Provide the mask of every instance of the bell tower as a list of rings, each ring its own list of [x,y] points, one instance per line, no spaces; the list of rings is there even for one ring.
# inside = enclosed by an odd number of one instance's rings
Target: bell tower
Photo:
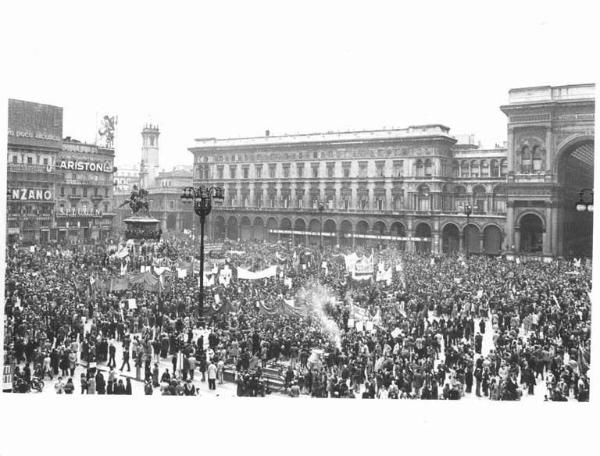
[[[149,188],[155,185],[154,181],[158,174],[159,170],[159,136],[160,132],[158,126],[150,123],[147,123],[144,127],[141,133],[143,142],[142,145],[142,153],[140,171],[140,175],[142,188]]]

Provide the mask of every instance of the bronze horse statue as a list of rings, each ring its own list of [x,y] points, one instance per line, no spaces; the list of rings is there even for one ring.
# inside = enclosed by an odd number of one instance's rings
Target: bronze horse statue
[[[129,199],[125,200],[119,207],[120,208],[128,204],[131,209],[133,214],[135,214],[142,210],[144,213],[148,214],[149,210],[149,204],[147,199],[148,195],[148,191],[142,188],[138,189],[137,185],[134,185],[133,191],[131,193]]]

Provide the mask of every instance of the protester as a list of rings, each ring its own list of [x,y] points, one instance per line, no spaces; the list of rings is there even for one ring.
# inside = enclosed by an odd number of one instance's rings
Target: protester
[[[24,249],[18,246],[7,247],[6,302],[7,335],[4,349],[19,368],[18,377],[28,382],[36,372],[40,378],[62,375],[55,386],[57,394],[68,393],[75,371],[81,372],[81,394],[132,394],[130,377],[118,378],[116,370],[119,355],[122,373],[132,357],[146,394],[159,386],[163,394],[190,395],[195,382],[208,381],[209,392],[235,377],[238,395],[261,396],[280,386],[290,394],[337,398],[458,399],[472,395],[493,400],[517,400],[524,395],[542,394],[554,400],[589,400],[590,307],[591,269],[564,259],[518,262],[502,257],[444,255],[434,257],[390,249],[313,248],[261,242],[225,242],[214,262],[207,260],[205,281],[214,283],[204,289],[205,307],[199,314],[197,272],[193,271],[195,248],[190,236],[166,234],[160,244],[147,246],[144,254],[123,260],[110,251],[57,248]],[[364,281],[347,269],[352,253],[360,262],[371,265],[373,272]],[[141,267],[152,267],[150,272],[138,273]]]

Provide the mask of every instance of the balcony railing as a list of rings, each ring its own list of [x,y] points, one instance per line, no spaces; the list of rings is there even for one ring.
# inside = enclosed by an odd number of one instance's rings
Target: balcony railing
[[[374,208],[367,208],[363,209],[351,208],[347,209],[341,208],[326,208],[324,214],[361,214],[371,216],[383,215],[394,216],[414,215],[425,216],[429,215],[454,216],[466,216],[463,210],[455,209],[429,209],[423,210],[407,208],[399,210],[395,209],[385,209],[381,210]],[[213,211],[236,212],[254,212],[258,211],[265,212],[302,212],[319,214],[318,209],[311,206],[299,208],[297,207],[280,207],[236,206],[228,206],[220,206],[213,208]],[[506,216],[506,209],[493,209],[486,211],[474,211],[471,216]]]

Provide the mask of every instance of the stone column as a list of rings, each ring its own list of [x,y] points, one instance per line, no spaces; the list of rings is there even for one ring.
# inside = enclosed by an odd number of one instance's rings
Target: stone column
[[[514,241],[515,251],[516,253],[520,252],[520,229],[521,228],[518,227],[514,228]]]
[[[484,253],[484,234],[482,230],[479,234],[479,240],[480,252],[483,253]]]

